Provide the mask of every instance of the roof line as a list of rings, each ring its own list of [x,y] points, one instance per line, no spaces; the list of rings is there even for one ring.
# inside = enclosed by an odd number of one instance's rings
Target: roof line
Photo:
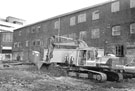
[[[95,8],[103,5],[117,1],[118,0],[110,0],[112,1],[108,1],[98,4],[87,7],[76,10],[66,13],[52,17],[47,19],[43,20],[30,24],[27,25],[17,29],[16,30],[30,26],[35,24],[47,21],[54,19],[60,18],[68,15],[80,12],[84,10]]]

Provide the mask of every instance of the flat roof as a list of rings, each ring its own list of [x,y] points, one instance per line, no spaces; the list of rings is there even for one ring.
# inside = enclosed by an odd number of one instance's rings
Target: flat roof
[[[16,30],[20,29],[30,26],[35,25],[35,24],[47,21],[54,19],[60,18],[65,16],[69,15],[80,12],[86,10],[94,8],[105,5],[106,4],[111,3],[119,0],[110,0],[99,4],[93,5],[89,7],[87,7],[76,10],[66,13],[52,17],[47,19],[43,20],[30,24],[27,25],[20,28],[14,30]]]

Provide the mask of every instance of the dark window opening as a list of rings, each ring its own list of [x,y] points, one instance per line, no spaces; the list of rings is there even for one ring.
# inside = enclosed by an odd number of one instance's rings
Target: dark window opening
[[[2,53],[12,53],[12,50],[2,50]]]
[[[124,57],[124,45],[117,45],[116,48],[116,56],[119,57]]]

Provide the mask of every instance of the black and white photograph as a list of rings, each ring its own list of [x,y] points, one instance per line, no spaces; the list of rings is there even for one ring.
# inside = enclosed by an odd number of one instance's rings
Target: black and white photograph
[[[0,0],[0,91],[135,91],[135,0]]]

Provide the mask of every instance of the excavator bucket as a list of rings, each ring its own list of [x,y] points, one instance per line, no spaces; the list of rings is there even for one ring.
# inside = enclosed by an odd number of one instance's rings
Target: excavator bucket
[[[44,62],[40,60],[40,53],[37,51],[32,51],[32,58],[31,56],[32,60],[31,58],[32,63],[34,63],[38,69],[39,71],[40,69],[44,63]]]

